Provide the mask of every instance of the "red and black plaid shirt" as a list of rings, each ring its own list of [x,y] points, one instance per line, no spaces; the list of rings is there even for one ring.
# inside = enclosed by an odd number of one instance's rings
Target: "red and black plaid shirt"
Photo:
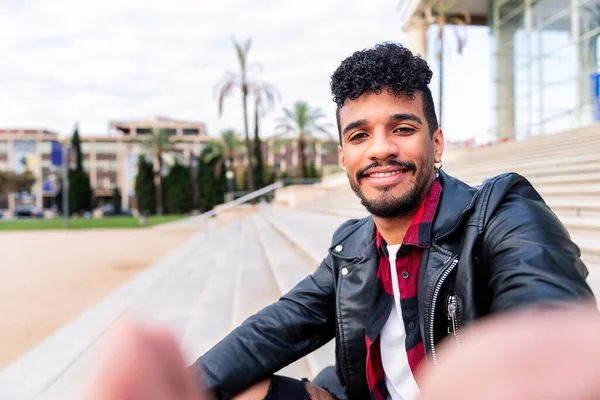
[[[435,180],[426,197],[420,206],[406,233],[396,259],[396,268],[399,279],[399,288],[402,316],[406,333],[405,344],[409,365],[413,373],[426,356],[419,326],[418,304],[417,300],[419,267],[423,249],[431,246],[431,227],[440,196],[442,187],[438,180]],[[372,399],[377,400],[385,400],[388,394],[385,383],[385,373],[382,365],[379,335],[390,314],[394,300],[392,281],[386,242],[377,230],[376,237],[376,242],[380,258],[377,275],[380,284],[371,300],[370,310],[376,310],[375,314],[368,317],[366,328],[366,340],[367,350],[366,373]]]

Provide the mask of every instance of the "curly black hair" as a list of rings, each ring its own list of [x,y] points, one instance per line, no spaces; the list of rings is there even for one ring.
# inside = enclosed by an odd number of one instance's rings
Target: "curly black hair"
[[[331,89],[333,100],[337,105],[336,115],[340,144],[342,143],[339,111],[347,99],[355,100],[366,92],[381,93],[382,89],[386,88],[387,92],[397,97],[405,95],[410,99],[414,99],[415,92],[421,92],[423,96],[423,108],[431,136],[438,128],[438,124],[433,99],[428,85],[433,75],[425,60],[412,54],[410,50],[399,44],[390,42],[378,44],[372,48],[356,52],[342,62],[331,77]]]

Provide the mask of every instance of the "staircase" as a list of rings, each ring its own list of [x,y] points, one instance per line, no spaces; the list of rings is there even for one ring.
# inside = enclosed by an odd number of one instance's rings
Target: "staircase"
[[[448,149],[444,156],[444,170],[471,185],[478,185],[486,178],[506,172],[518,172],[530,181],[567,228],[574,242],[578,244],[582,251],[582,258],[590,270],[589,284],[600,289],[600,124],[590,127],[557,135],[536,137],[520,142],[511,142],[482,148],[460,149]],[[327,187],[327,193],[302,204],[301,208],[315,212],[351,218],[359,218],[365,216],[367,212],[347,184]]]
[[[263,205],[253,214],[224,226],[196,217],[177,224],[188,226],[203,222],[203,230],[159,262],[141,273],[106,299],[57,332],[41,344],[0,372],[0,399],[22,400],[35,399],[84,399],[88,380],[101,355],[101,340],[108,328],[121,318],[129,316],[169,326],[175,332],[190,363],[206,351],[246,318],[277,299],[314,270],[326,255],[334,230],[347,219],[367,216],[366,212],[342,176],[315,187],[278,189],[279,203],[289,207]],[[474,186],[486,178],[507,171],[519,172],[529,179],[564,223],[583,252],[583,258],[590,271],[589,284],[600,294],[600,128],[596,126],[566,134],[535,138],[523,142],[507,143],[479,149],[450,149],[444,157],[444,170]],[[312,378],[320,369],[334,362],[334,343],[330,343],[283,369],[281,373],[289,376]]]

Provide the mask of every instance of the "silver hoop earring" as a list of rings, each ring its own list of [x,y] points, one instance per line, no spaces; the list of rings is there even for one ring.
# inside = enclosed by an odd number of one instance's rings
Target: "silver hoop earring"
[[[434,168],[439,171],[440,170],[442,169],[443,163],[441,161],[438,163],[434,163]]]

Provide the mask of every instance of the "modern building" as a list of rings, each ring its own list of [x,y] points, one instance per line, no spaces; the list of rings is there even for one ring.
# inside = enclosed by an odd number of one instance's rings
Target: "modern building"
[[[493,115],[491,130],[497,140],[521,139],[532,136],[550,134],[591,125],[598,119],[598,89],[594,81],[594,75],[600,71],[600,0],[461,0],[446,11],[444,15],[462,18],[466,10],[471,24],[489,26],[492,53]],[[398,7],[404,28],[409,37],[409,48],[422,55],[427,55],[426,30],[432,22],[429,11],[444,9],[450,2],[446,0],[401,0]]]
[[[94,193],[96,204],[100,205],[113,199],[115,188],[119,188],[123,209],[136,208],[135,195],[135,183],[139,155],[147,152],[141,142],[155,130],[164,130],[174,137],[174,149],[164,155],[165,165],[172,165],[176,160],[188,166],[194,157],[198,157],[206,143],[220,139],[208,136],[204,124],[196,122],[180,121],[164,117],[154,117],[149,119],[126,121],[109,121],[110,131],[108,135],[81,135],[83,159],[83,167],[88,172]],[[36,181],[30,195],[20,199],[14,195],[0,194],[0,208],[12,212],[19,203],[25,201],[39,208],[50,209],[55,205],[61,173],[52,165],[51,156],[53,143],[58,142],[69,143],[71,134],[60,135],[47,130],[19,129],[0,129],[0,171],[11,171],[20,173],[27,169],[35,175]],[[280,173],[284,172],[291,176],[296,175],[299,164],[299,155],[297,142],[291,139],[279,140],[268,139],[263,141],[263,152],[266,164]],[[338,168],[337,141],[315,141],[307,146],[307,161],[326,172],[332,172]],[[241,165],[247,166],[248,160],[243,154],[237,162]]]

